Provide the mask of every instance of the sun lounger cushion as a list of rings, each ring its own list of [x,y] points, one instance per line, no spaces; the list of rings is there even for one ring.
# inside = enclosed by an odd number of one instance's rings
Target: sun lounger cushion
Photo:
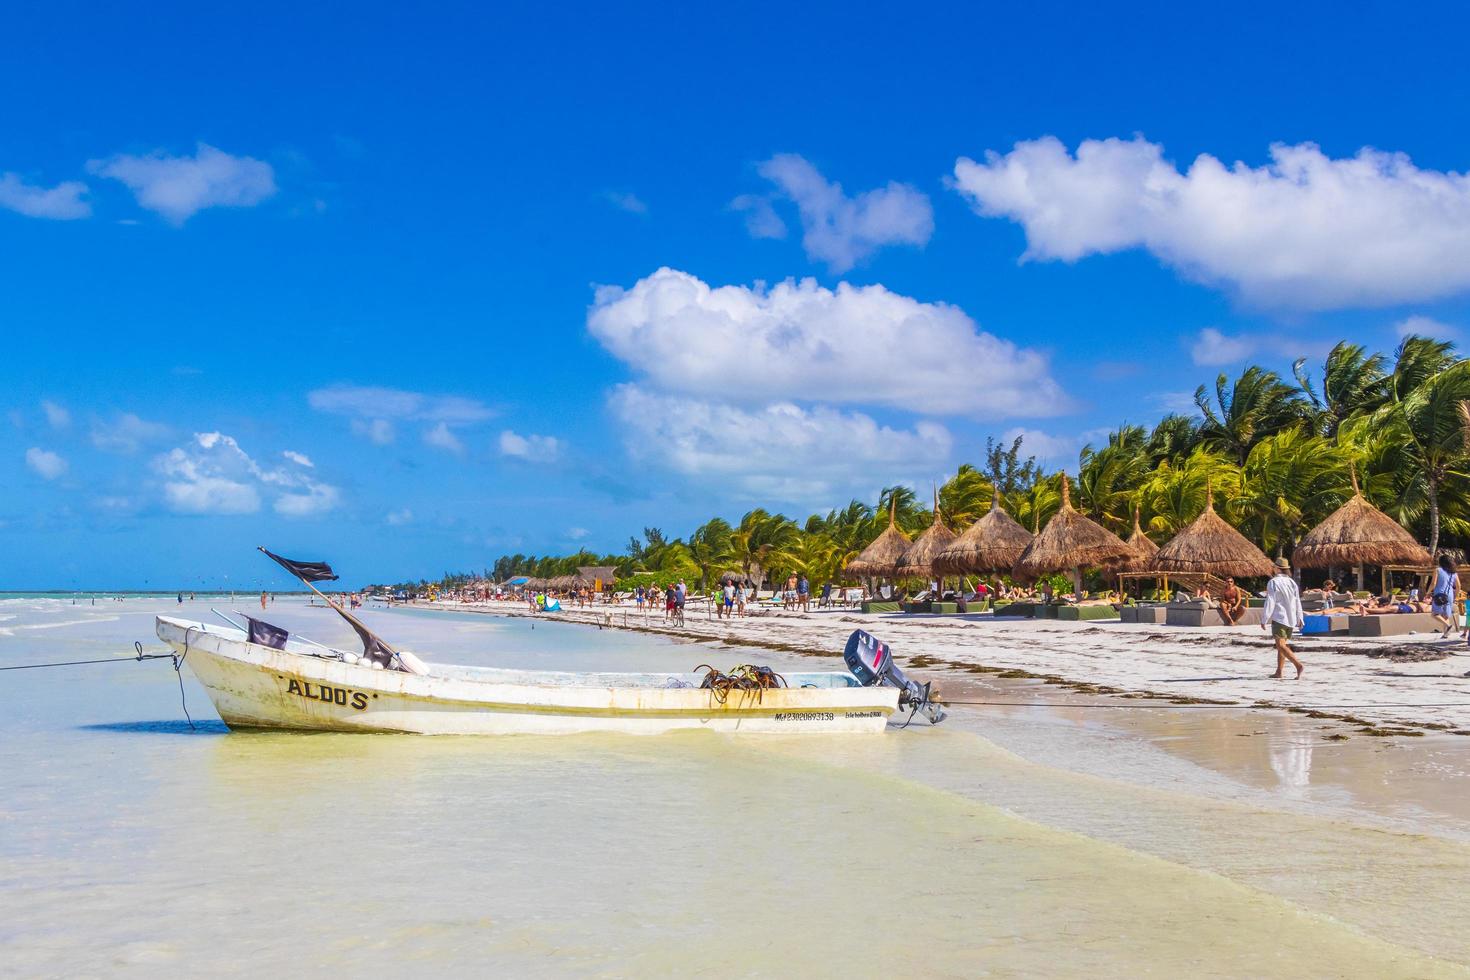
[[[1429,614],[1425,613],[1407,613],[1401,614],[1348,616],[1348,635],[1369,637],[1399,635],[1437,631],[1444,627]]]

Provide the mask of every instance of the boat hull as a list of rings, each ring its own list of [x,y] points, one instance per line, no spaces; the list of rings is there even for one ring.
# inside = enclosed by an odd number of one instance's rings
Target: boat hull
[[[777,688],[758,692],[733,691],[722,703],[707,689],[596,685],[597,674],[586,674],[586,685],[507,683],[380,670],[248,643],[235,631],[159,616],[157,634],[179,654],[208,693],[222,720],[233,729],[274,729],[435,734],[573,734],[591,732],[659,734],[687,729],[735,733],[882,733],[897,704],[897,689],[882,687]]]

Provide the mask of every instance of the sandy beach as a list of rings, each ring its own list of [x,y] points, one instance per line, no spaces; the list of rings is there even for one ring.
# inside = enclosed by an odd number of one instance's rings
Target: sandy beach
[[[1013,677],[1034,677],[1059,688],[1114,699],[1150,698],[1182,703],[1201,701],[1302,712],[1340,722],[1343,734],[1415,736],[1435,731],[1470,736],[1470,650],[1463,641],[1440,641],[1435,633],[1380,639],[1338,637],[1318,639],[1300,638],[1295,645],[1307,669],[1301,681],[1270,679],[1275,660],[1269,639],[1258,626],[1191,628],[1109,622],[1075,623],[989,616],[866,615],[854,610],[768,611],[761,615],[726,620],[707,617],[702,607],[691,606],[683,629],[667,624],[661,610],[643,615],[630,605],[598,605],[543,615],[565,621],[682,636],[698,641],[753,646],[825,656],[838,655],[850,631],[863,628],[890,643],[907,666],[954,675],[993,673]],[[521,603],[416,603],[414,607],[517,616],[534,615]]]

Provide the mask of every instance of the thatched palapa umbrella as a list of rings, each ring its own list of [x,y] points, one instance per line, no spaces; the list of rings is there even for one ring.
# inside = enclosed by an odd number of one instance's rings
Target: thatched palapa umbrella
[[[1403,527],[1364,498],[1353,470],[1351,476],[1353,496],[1300,540],[1292,554],[1293,563],[1300,567],[1357,567],[1358,587],[1362,588],[1362,565],[1410,565],[1428,567],[1434,563],[1431,555]]]
[[[892,502],[890,510],[890,525],[854,559],[848,563],[845,570],[850,574],[869,578],[892,577],[898,572],[898,563],[911,545],[911,539],[896,527],[896,502]]]
[[[1270,577],[1274,571],[1273,563],[1264,553],[1214,511],[1212,489],[1207,484],[1207,500],[1205,509],[1195,520],[1155,554],[1149,564],[1149,570],[1165,573],[1188,573],[1212,575],[1218,577]]]
[[[1152,558],[1160,549],[1141,528],[1139,511],[1135,507],[1133,531],[1129,539],[1125,542],[1129,549],[1129,554],[1116,562],[1110,563],[1109,568],[1115,572],[1140,572],[1147,569]]]
[[[941,552],[957,539],[957,535],[943,523],[936,490],[934,498],[934,517],[930,527],[919,536],[897,562],[897,576],[904,577],[929,578],[934,572],[933,561]]]
[[[1016,573],[1034,578],[1061,571],[1072,570],[1077,596],[1082,596],[1082,568],[1103,566],[1129,554],[1128,545],[1114,534],[1078,512],[1071,506],[1067,476],[1062,474],[1062,501],[1059,511],[1027,546],[1016,563]]]
[[[941,574],[962,574],[974,572],[1007,572],[1012,569],[1034,536],[1005,512],[1000,502],[998,491],[994,491],[990,510],[935,557],[932,563],[934,570]]]

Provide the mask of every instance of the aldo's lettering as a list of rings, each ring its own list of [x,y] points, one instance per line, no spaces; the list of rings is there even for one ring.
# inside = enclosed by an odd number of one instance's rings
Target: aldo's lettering
[[[345,707],[349,705],[356,710],[365,710],[368,703],[368,694],[343,688],[297,680],[293,678],[288,680],[287,693],[310,700],[323,702]]]

